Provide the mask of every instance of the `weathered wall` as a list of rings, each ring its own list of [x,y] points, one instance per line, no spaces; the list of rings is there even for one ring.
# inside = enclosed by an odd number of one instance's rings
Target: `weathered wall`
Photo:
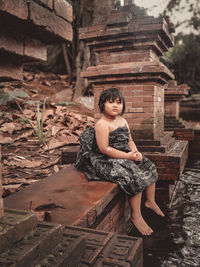
[[[39,61],[44,61],[47,59],[46,46],[48,44],[60,42],[72,41],[72,22],[73,18],[72,7],[69,3],[64,0],[34,0],[30,1],[26,0],[0,0],[0,76],[0,80],[19,79],[23,79],[22,69],[24,63]]]

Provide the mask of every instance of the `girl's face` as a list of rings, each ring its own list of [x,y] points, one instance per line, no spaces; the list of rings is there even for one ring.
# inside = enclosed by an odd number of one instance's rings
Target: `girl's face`
[[[119,98],[118,98],[114,100],[111,99],[105,102],[104,107],[104,114],[112,117],[115,117],[121,114],[122,112],[123,107],[123,103],[121,102]]]

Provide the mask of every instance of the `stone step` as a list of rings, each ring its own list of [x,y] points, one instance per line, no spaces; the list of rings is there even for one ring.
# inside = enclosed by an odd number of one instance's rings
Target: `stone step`
[[[172,131],[166,131],[161,139],[161,145],[165,145],[170,143],[173,135],[175,133]]]
[[[158,152],[165,153],[165,152],[167,148],[166,146],[137,146],[138,150],[142,152]]]
[[[160,146],[161,144],[162,143],[158,140],[151,140],[139,139],[141,140],[136,140],[134,141],[137,146],[150,146],[148,145],[153,146]]]
[[[36,262],[44,257],[59,243],[62,237],[62,228],[60,224],[38,223],[36,227],[30,232],[26,235],[22,239],[15,242],[12,247],[0,254],[0,266],[26,267],[30,267],[35,266]],[[19,229],[19,233],[20,231],[23,229]],[[12,262],[11,266],[9,264]]]
[[[61,160],[62,164],[73,164],[76,160],[77,154],[80,149],[80,145],[76,145],[74,146],[68,146],[65,150],[61,152]]]
[[[22,239],[26,234],[34,229],[37,225],[37,218],[35,214],[36,213],[32,213],[23,211],[9,209],[5,209],[4,214],[4,215],[0,220],[0,253],[6,251],[9,247],[13,246],[13,243],[17,241]]]
[[[142,267],[143,256],[142,240],[141,238],[125,236],[126,235],[119,235],[115,233],[111,232],[106,232],[93,229],[79,227],[69,226],[64,226],[64,234],[71,234],[71,236],[78,235],[83,236],[86,241],[86,251],[81,258],[80,263],[80,267],[89,267],[114,266],[118,267],[123,266],[131,266]]]
[[[82,235],[74,233],[74,232],[66,227],[64,227],[63,230],[61,239],[58,245],[48,254],[41,260],[36,264],[33,266],[38,267],[44,267],[42,266],[49,267],[72,267],[79,266],[81,258],[85,253],[86,251],[86,244],[85,237]]]
[[[163,126],[167,129],[181,128],[185,128],[185,126],[181,124],[166,124]]]

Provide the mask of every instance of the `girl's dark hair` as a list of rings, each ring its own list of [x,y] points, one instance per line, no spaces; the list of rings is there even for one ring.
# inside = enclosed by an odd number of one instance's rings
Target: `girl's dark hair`
[[[117,99],[119,99],[123,105],[123,106],[122,110],[121,115],[123,115],[125,111],[125,101],[123,96],[120,91],[116,88],[110,88],[108,89],[103,91],[100,96],[98,105],[99,105],[100,112],[103,113],[104,111],[104,106],[105,102],[110,100],[115,101]]]

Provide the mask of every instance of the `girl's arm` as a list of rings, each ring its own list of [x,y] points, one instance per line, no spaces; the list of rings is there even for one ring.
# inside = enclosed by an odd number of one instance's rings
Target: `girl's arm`
[[[129,126],[127,122],[128,121],[125,121],[126,125],[129,130],[129,134],[130,138],[129,141],[129,146],[132,152],[135,153],[135,160],[137,161],[141,161],[142,159],[142,154],[138,151],[136,146],[133,140],[131,135]]]
[[[110,157],[114,158],[118,158],[135,160],[135,156],[133,152],[132,151],[127,153],[116,149],[110,146],[109,145],[109,126],[102,120],[100,120],[96,123],[95,128],[96,140],[98,147],[101,152],[102,153]]]
[[[127,129],[128,127],[129,133],[129,137],[130,135],[129,140],[129,145],[130,149],[134,152],[138,152],[137,148],[133,140],[131,135],[129,126],[127,122],[128,121],[125,121],[126,125]]]

